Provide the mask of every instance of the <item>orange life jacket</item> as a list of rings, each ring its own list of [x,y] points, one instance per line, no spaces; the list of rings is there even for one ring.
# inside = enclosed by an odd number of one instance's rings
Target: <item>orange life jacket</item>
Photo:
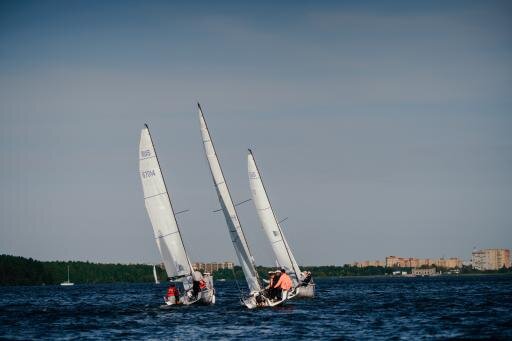
[[[290,290],[293,286],[291,278],[285,273],[282,273],[278,281],[275,286],[276,288],[280,288],[283,290]]]

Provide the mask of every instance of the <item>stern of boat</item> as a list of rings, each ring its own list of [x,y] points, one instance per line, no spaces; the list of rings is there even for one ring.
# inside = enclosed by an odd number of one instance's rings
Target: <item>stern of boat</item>
[[[315,289],[316,285],[314,283],[310,283],[306,286],[301,286],[297,288],[296,298],[314,298],[315,294]]]

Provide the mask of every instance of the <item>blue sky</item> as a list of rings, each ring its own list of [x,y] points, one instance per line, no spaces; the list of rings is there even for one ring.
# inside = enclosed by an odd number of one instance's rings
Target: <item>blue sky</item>
[[[512,19],[512,6],[506,2],[291,2],[242,5],[236,2],[181,4],[171,2],[109,1],[5,1],[0,4],[0,206],[0,252],[44,259],[74,259],[98,261],[154,262],[158,259],[138,177],[137,152],[139,131],[145,121],[150,125],[176,210],[191,209],[178,217],[191,258],[199,261],[235,259],[222,215],[211,213],[218,205],[201,145],[195,101],[201,101],[235,200],[242,201],[250,196],[245,159],[248,146],[253,149],[278,217],[289,217],[283,227],[298,261],[303,264],[336,264],[395,255],[425,257],[455,256],[468,258],[473,247],[511,247],[512,167]],[[274,264],[251,202],[239,208],[238,212],[258,264]]]

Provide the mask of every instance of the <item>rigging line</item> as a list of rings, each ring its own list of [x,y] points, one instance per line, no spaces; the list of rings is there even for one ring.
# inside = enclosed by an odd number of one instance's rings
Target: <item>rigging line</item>
[[[247,199],[234,205],[235,207],[250,201],[253,199],[250,198],[248,199]]]
[[[170,235],[175,234],[180,232],[178,231],[173,231],[175,232],[171,232],[164,235],[161,235],[154,238],[157,239],[163,238]]]
[[[240,296],[241,300],[243,298],[243,294],[237,279],[234,268],[233,266],[232,270],[236,285],[238,289]]]
[[[164,192],[160,193],[146,197],[143,199],[147,199],[161,195],[167,194],[167,192]]]
[[[285,218],[277,222],[277,224],[279,224],[283,222],[289,218],[287,217],[285,217]]]
[[[233,205],[236,207],[247,202],[252,201],[252,199],[250,198]],[[220,211],[224,209],[223,208],[219,208],[220,209],[218,209],[211,212],[215,213]]]
[[[185,209],[187,210],[183,210],[175,213],[175,216],[179,214],[184,213],[190,211],[190,209]]]

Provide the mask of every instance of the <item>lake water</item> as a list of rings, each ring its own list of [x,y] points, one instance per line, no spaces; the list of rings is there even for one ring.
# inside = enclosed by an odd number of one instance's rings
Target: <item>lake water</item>
[[[491,338],[512,339],[512,276],[454,276],[425,278],[391,278],[387,277],[359,278],[317,279],[317,299],[291,301],[287,306],[269,309],[247,310],[239,304],[237,287],[234,281],[216,282],[217,304],[213,306],[192,306],[166,310],[159,309],[166,290],[166,285],[141,284],[76,285],[72,287],[48,286],[22,287],[0,287],[0,338],[13,339],[102,339],[106,338],[131,339],[301,339],[335,338],[350,339],[395,339]]]

